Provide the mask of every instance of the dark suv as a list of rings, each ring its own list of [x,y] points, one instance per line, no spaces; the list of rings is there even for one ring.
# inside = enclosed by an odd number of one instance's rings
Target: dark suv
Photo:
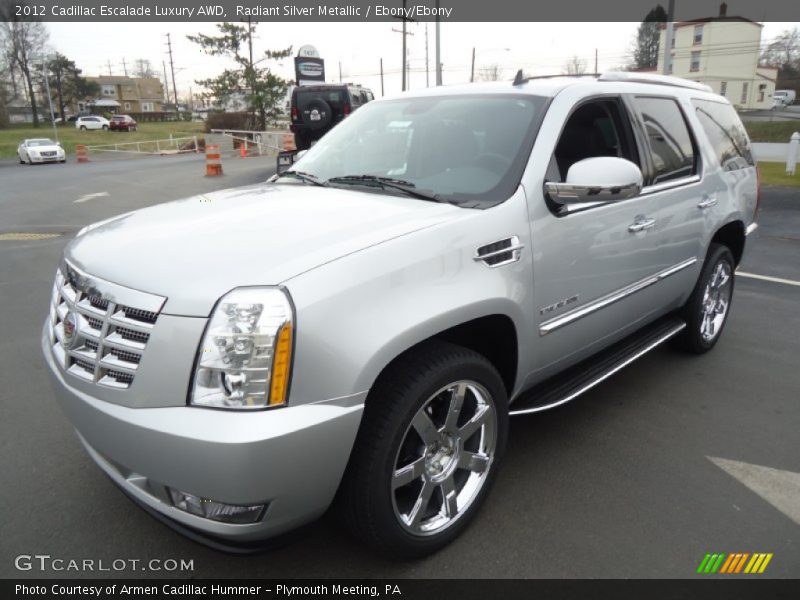
[[[359,107],[375,98],[372,91],[359,85],[351,84],[320,84],[294,87],[291,98],[291,122],[290,129],[294,133],[297,150],[308,149],[312,143],[317,141],[334,126]]]

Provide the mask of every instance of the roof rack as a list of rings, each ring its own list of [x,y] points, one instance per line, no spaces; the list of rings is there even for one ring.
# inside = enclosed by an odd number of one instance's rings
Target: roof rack
[[[594,77],[599,81],[606,82],[620,82],[643,83],[670,86],[693,89],[709,92],[714,91],[710,86],[697,82],[672,76],[630,72],[610,72],[601,74],[597,73],[567,74],[559,74],[525,77],[521,69],[517,73],[513,81],[513,86],[518,86],[533,80],[559,78]]]

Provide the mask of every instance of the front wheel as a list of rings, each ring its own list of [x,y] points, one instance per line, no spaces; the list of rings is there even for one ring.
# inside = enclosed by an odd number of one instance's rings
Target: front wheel
[[[447,343],[431,342],[391,365],[371,390],[358,436],[337,500],[338,507],[349,529],[365,542],[387,554],[408,557],[423,556],[436,551],[456,538],[478,511],[496,475],[506,444],[508,425],[507,397],[502,379],[489,361],[473,351]]]
[[[103,125],[102,128],[103,131],[108,131],[109,127],[107,125]]]
[[[691,352],[700,354],[709,351],[717,343],[727,320],[732,299],[734,284],[735,261],[728,247],[712,243],[697,283],[689,299],[682,309],[683,316],[687,324],[679,339],[685,349]]]

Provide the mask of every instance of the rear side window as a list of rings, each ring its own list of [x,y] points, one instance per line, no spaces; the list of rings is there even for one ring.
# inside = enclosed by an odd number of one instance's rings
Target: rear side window
[[[754,161],[748,136],[740,120],[731,105],[705,100],[693,99],[692,103],[695,108],[698,119],[713,148],[721,166],[725,170],[734,170],[754,165]]]
[[[696,162],[693,142],[683,115],[676,101],[670,98],[638,97],[633,100],[644,122],[653,168],[652,185],[691,176],[696,172]]]

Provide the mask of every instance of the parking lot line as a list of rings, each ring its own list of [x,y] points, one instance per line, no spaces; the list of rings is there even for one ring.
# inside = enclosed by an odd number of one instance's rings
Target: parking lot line
[[[746,272],[737,271],[736,274],[741,277],[757,279],[771,282],[778,283],[800,287],[800,281],[793,280],[775,277],[762,275]]]

